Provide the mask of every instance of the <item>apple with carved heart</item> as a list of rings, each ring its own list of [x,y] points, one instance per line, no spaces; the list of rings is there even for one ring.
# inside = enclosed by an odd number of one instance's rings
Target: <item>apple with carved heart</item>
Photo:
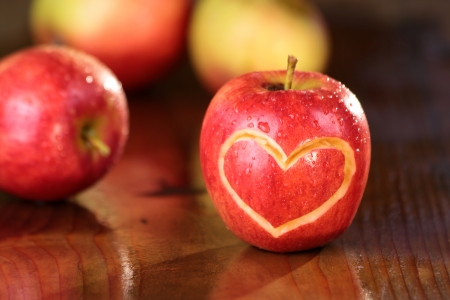
[[[244,241],[263,249],[278,252],[288,252],[304,250],[322,246],[341,235],[350,225],[360,204],[367,180],[370,165],[371,147],[369,127],[361,104],[352,92],[341,83],[321,73],[294,71],[296,60],[290,57],[288,70],[249,73],[231,80],[220,89],[211,101],[204,118],[200,138],[200,160],[205,183],[216,209],[228,228]]]

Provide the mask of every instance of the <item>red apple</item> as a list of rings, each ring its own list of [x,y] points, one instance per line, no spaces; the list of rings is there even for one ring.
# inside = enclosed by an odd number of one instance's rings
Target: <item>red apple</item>
[[[257,247],[276,252],[287,252],[303,250],[321,246],[338,237],[349,227],[360,203],[368,176],[371,152],[370,133],[364,112],[357,98],[344,85],[324,74],[313,72],[294,72],[292,65],[288,71],[253,72],[233,79],[223,86],[212,99],[203,121],[200,140],[200,161],[207,189],[218,212],[228,228],[243,240]]]
[[[58,200],[74,194],[91,185],[105,174],[121,155],[128,136],[128,108],[125,95],[119,82],[110,70],[94,58],[84,53],[66,47],[48,46],[40,46],[21,50],[6,57],[0,61],[0,189],[22,198],[34,200]]]
[[[304,71],[314,71],[323,72],[327,65],[331,46],[327,26],[321,12],[314,3],[308,0],[249,0],[241,1],[219,0],[200,0],[194,7],[188,34],[188,48],[192,64],[201,82],[208,91],[214,93],[229,80],[237,76],[254,71],[277,70],[285,68],[285,57],[289,54],[296,56],[298,60],[297,69]]]
[[[30,15],[32,34],[37,43],[59,42],[77,48],[95,56],[107,65],[116,75],[126,89],[138,88],[159,79],[167,73],[179,58],[185,46],[186,28],[191,6],[190,0],[139,0],[135,1],[121,0],[33,0]]]

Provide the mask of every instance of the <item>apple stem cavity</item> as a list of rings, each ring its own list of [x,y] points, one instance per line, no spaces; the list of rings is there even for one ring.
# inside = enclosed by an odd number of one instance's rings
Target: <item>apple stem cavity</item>
[[[291,55],[289,55],[288,58],[288,62],[286,76],[284,86],[284,90],[289,90],[292,88],[292,84],[294,75],[295,69],[298,59],[295,57]]]
[[[105,157],[109,155],[111,151],[110,152],[110,147],[99,138],[92,129],[88,128],[85,128],[82,132],[82,138],[88,146],[98,151],[101,156]]]

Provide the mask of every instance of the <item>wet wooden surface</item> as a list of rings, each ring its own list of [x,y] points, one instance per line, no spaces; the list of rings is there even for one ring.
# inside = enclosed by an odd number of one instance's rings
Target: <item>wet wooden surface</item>
[[[340,238],[320,249],[290,254],[277,254],[259,250],[240,241],[228,231],[216,213],[202,185],[196,148],[199,125],[210,96],[201,90],[188,66],[184,65],[167,81],[143,94],[130,96],[131,134],[125,154],[116,167],[97,185],[68,201],[53,204],[31,203],[0,194],[0,299],[300,299],[450,299],[450,42],[437,20],[424,18],[385,23],[362,17],[352,19],[326,11],[333,39],[333,57],[327,73],[346,84],[358,97],[367,113],[372,134],[373,158],[368,184],[361,206],[349,230]]]

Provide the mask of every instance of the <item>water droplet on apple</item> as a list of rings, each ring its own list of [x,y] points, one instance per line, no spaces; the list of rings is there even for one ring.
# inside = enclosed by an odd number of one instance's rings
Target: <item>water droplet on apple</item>
[[[318,120],[314,120],[313,122],[314,126],[316,129],[320,129],[320,126]]]
[[[60,157],[65,158],[66,156],[66,152],[64,151],[60,151],[59,153]]]
[[[279,131],[277,134],[278,137],[281,137],[282,135]]]
[[[342,119],[341,117],[339,120],[340,125],[343,125],[344,121],[343,117]]]
[[[247,175],[251,173],[250,169],[248,168],[246,168],[245,173]]]
[[[250,116],[248,116],[247,119],[249,121],[253,118]]]
[[[90,75],[86,77],[86,82],[88,83],[92,83],[93,81],[93,77]]]
[[[247,127],[252,128],[254,127],[254,124],[253,123],[249,123],[247,126]]]
[[[259,122],[258,124],[258,128],[262,131],[266,133],[270,132],[270,128],[267,122]]]
[[[257,158],[253,157],[250,159],[254,160]]]
[[[294,119],[294,115],[290,114],[289,113],[289,117],[292,119]]]
[[[232,123],[232,125],[235,125],[236,121],[237,120],[233,120]]]

